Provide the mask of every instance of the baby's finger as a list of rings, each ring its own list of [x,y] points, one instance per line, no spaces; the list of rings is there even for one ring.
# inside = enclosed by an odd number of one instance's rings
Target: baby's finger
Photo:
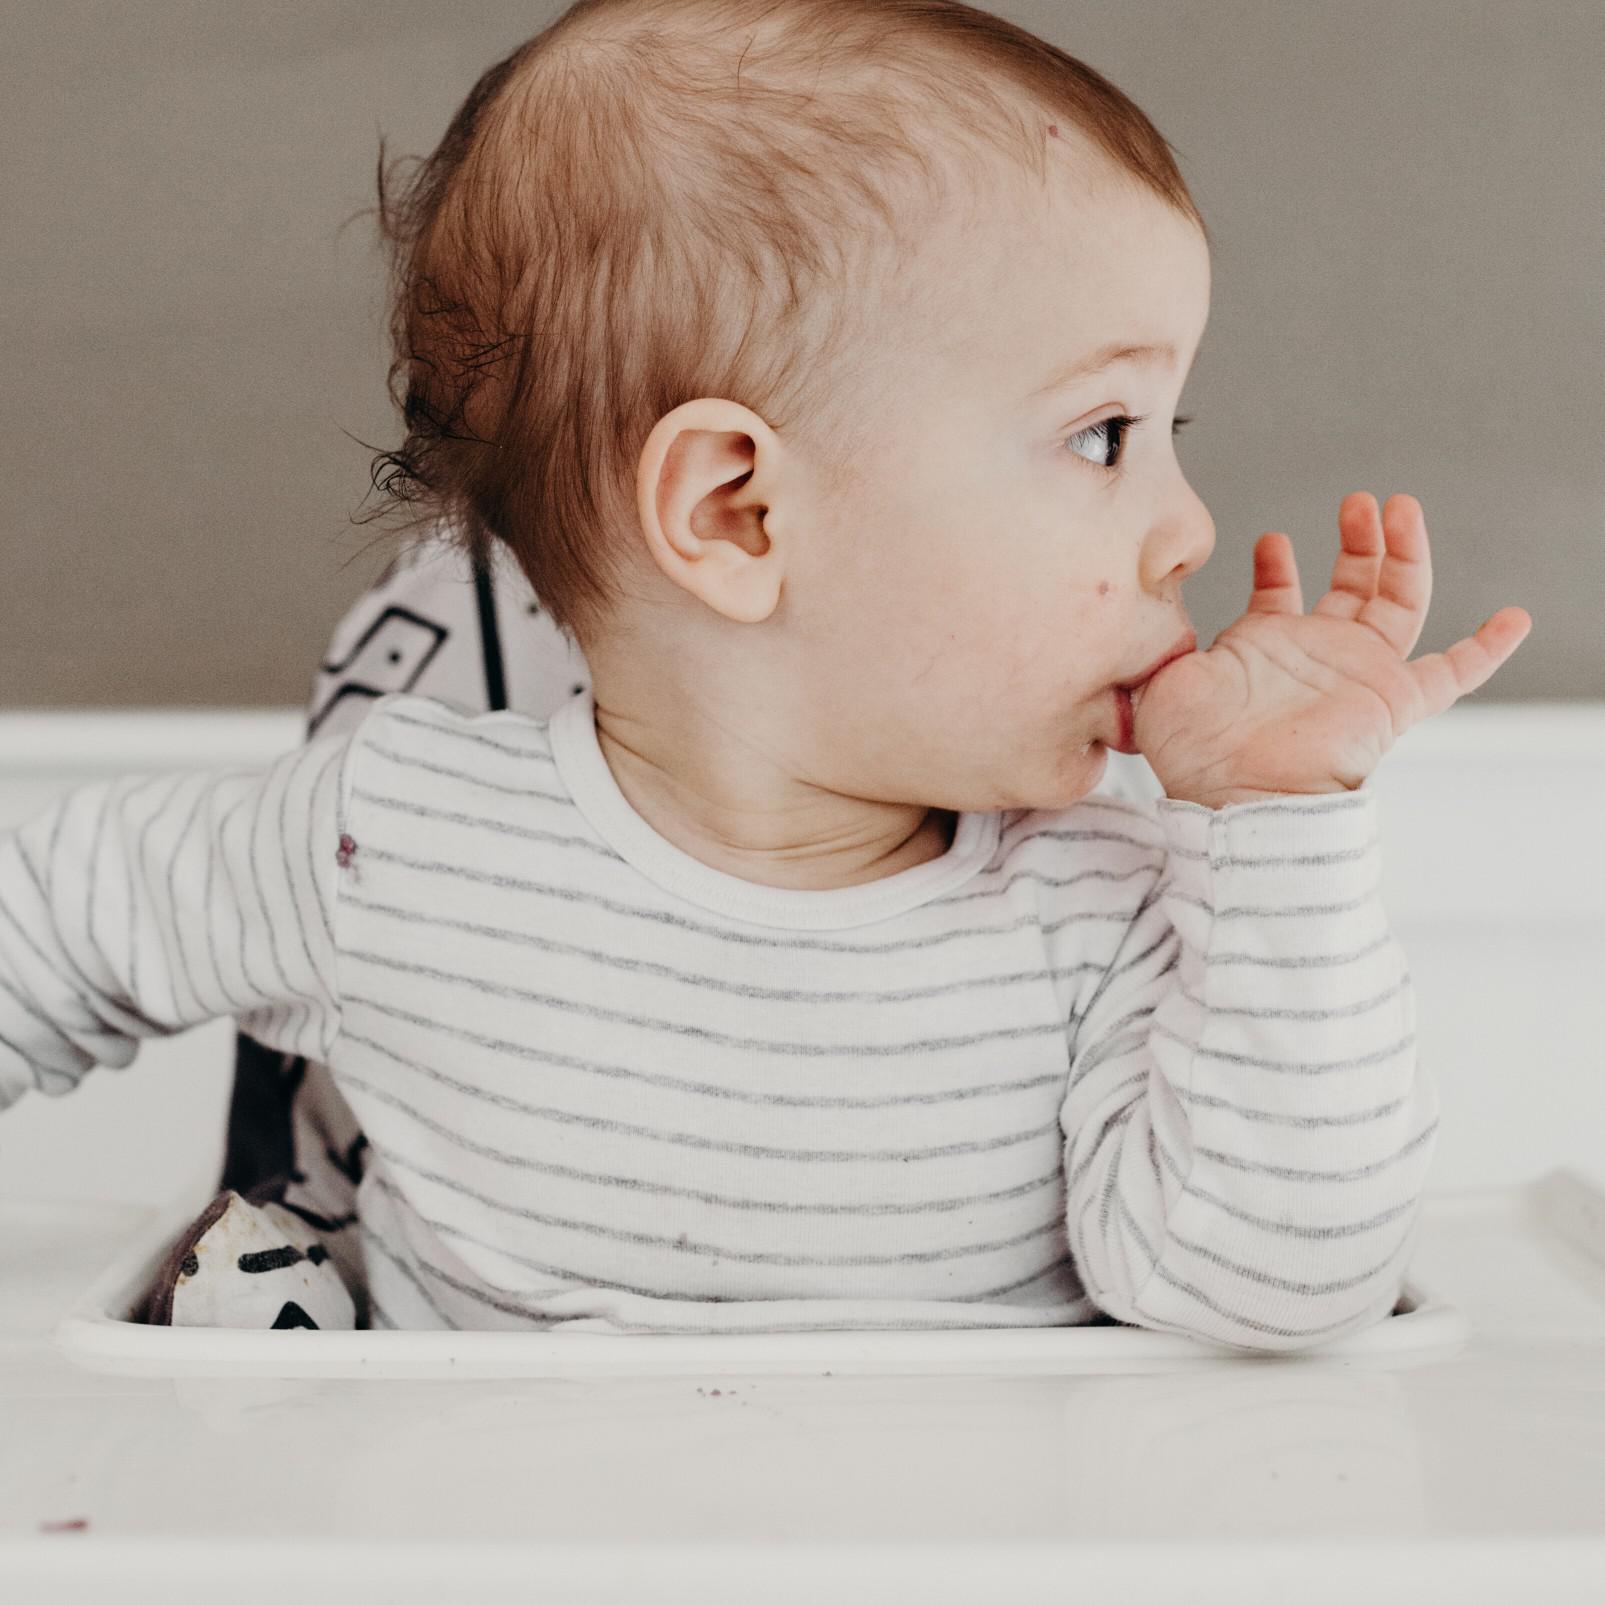
[[[1377,592],[1357,614],[1358,621],[1373,628],[1406,658],[1419,638],[1429,604],[1432,584],[1429,542],[1420,503],[1412,496],[1400,494],[1390,497],[1382,513],[1386,548],[1379,574]]]
[[[1520,607],[1504,607],[1486,621],[1471,637],[1464,638],[1443,652],[1427,655],[1407,665],[1423,697],[1422,719],[1441,713],[1464,695],[1482,686],[1514,652],[1533,627],[1531,617]]]
[[[1353,620],[1376,592],[1385,549],[1381,516],[1375,496],[1368,492],[1354,492],[1344,498],[1339,510],[1340,552],[1334,564],[1330,590],[1314,605],[1313,613]]]
[[[1267,532],[1257,541],[1253,555],[1254,577],[1248,611],[1302,614],[1303,606],[1301,587],[1291,540],[1285,533]]]

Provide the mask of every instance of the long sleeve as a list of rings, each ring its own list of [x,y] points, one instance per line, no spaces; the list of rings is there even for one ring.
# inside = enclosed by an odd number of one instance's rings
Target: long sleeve
[[[302,746],[261,772],[215,771],[130,776],[76,788],[17,830],[0,835],[0,1110],[33,1088],[51,1097],[67,1094],[96,1065],[127,1067],[144,1038],[173,1034],[213,1018],[266,1010],[255,1024],[267,1045],[323,1058],[339,1027],[334,921],[350,736],[333,736]]]
[[[1074,1028],[1069,1082],[1060,1120],[1066,1140],[1067,1230],[1087,1291],[1103,1310],[1125,1322],[1258,1351],[1307,1349],[1369,1326],[1392,1312],[1408,1265],[1439,1119],[1436,1087],[1416,1062],[1413,983],[1381,902],[1377,796],[1363,788],[1338,796],[1277,799],[1214,810],[1165,797],[1156,804],[1167,860]]]

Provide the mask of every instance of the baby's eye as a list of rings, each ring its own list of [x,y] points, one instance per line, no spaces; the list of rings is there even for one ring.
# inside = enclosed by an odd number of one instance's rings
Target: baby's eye
[[[1123,459],[1126,433],[1146,421],[1146,417],[1134,417],[1119,415],[1102,421],[1069,437],[1070,442],[1100,435],[1113,454],[1105,461],[1094,461],[1094,465],[1111,472],[1117,471]],[[1193,420],[1189,417],[1177,417],[1173,423],[1173,436],[1179,433],[1182,427]]]

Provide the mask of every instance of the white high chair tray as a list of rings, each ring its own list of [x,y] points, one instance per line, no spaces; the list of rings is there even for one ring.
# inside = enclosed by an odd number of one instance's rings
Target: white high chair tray
[[[93,1370],[126,1374],[201,1376],[336,1376],[378,1378],[697,1375],[724,1372],[747,1374],[1051,1375],[1092,1371],[1165,1369],[1244,1355],[1243,1350],[1180,1335],[1126,1326],[989,1329],[636,1336],[562,1331],[255,1330],[151,1325],[131,1319],[173,1243],[213,1195],[209,1189],[160,1212],[77,1301],[55,1329],[55,1343],[69,1358]],[[1411,1276],[1390,1318],[1326,1347],[1328,1358],[1412,1360],[1454,1351],[1466,1341],[1466,1324],[1460,1310]]]
[[[1403,1600],[1592,1602],[1605,1598],[1605,1194],[1592,1177],[1559,1169],[1518,1188],[1429,1194],[1409,1279],[1420,1299],[1354,1342],[1287,1357],[1220,1350],[1126,1328],[644,1339],[589,1334],[226,1332],[143,1328],[121,1319],[171,1219],[85,1206],[0,1203],[0,1599],[44,1605],[116,1598],[125,1605],[274,1605],[288,1597],[359,1602],[522,1600],[690,1602],[987,1601],[1080,1595],[1238,1605]]]

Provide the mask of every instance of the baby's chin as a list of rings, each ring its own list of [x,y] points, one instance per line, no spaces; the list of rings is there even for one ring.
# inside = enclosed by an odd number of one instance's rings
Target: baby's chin
[[[997,805],[1004,808],[1052,812],[1070,808],[1096,789],[1108,768],[1108,748],[1100,738],[1075,743],[1059,751],[1053,764],[1041,766],[1038,773],[1017,772],[1012,798]]]
[[[1092,792],[1102,780],[1107,770],[1109,749],[1100,738],[1074,748],[1070,762],[1066,764],[1062,785],[1056,788],[1057,794],[1052,801],[1036,806],[1055,809],[1071,807]]]
[[[1094,720],[1079,725],[1032,720],[1025,728],[944,729],[918,772],[929,777],[940,773],[941,782],[923,785],[911,774],[904,777],[902,800],[955,812],[1056,811],[1070,808],[1098,788],[1108,768],[1110,748]],[[854,794],[872,796],[876,792],[867,789]]]

